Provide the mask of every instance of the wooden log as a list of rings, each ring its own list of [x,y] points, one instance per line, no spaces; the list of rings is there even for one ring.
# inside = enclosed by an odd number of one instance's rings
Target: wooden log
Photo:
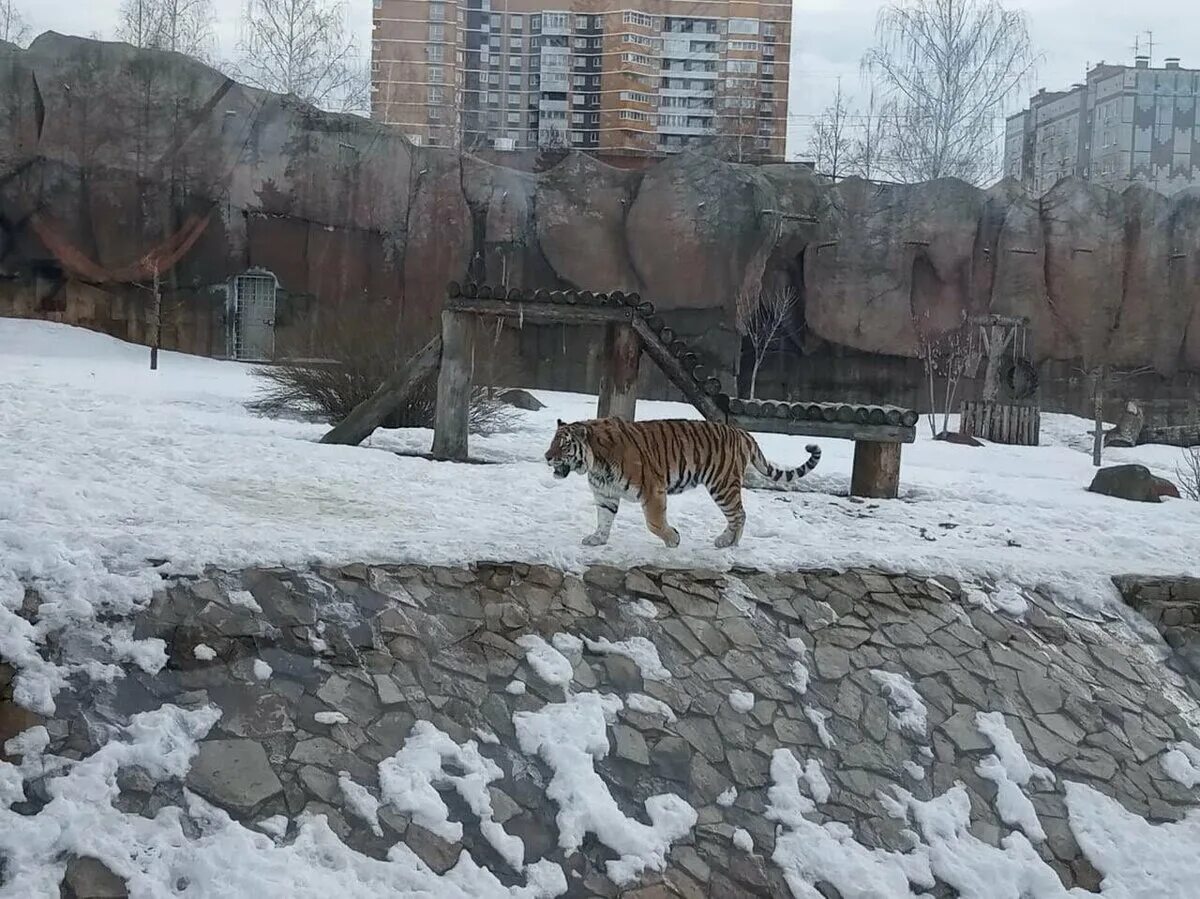
[[[660,316],[651,316],[647,318],[647,324],[651,330],[658,334],[660,334],[666,324]]]
[[[620,290],[609,293],[609,301],[615,304],[623,305],[625,301],[625,294]]]
[[[574,291],[567,291],[563,293],[563,298],[566,303],[570,305],[576,305],[579,301],[579,294]]]
[[[695,365],[689,369],[689,373],[693,380],[699,383],[701,383],[707,379],[710,374],[708,368],[703,365]]]
[[[702,383],[702,389],[708,396],[716,397],[720,395],[722,387],[720,380],[714,377],[709,377]]]
[[[805,418],[808,420],[821,420],[822,416],[822,405],[818,403],[811,403],[806,405],[805,410]]]
[[[864,424],[868,423],[870,414],[870,410],[866,407],[858,407],[854,410],[855,414],[855,421]]]
[[[549,291],[543,288],[544,289],[537,289],[534,293],[533,299],[538,302],[551,302],[551,296]]]
[[[838,421],[838,406],[831,404],[822,405],[821,412],[821,419],[827,422],[833,422]]]
[[[467,313],[445,310],[442,314],[442,358],[437,390],[435,432],[431,453],[435,458],[462,461],[468,457],[468,430],[475,328],[475,317]]]
[[[902,424],[902,410],[894,408],[885,411],[886,424],[894,426]]]
[[[468,282],[462,286],[462,296],[469,298],[474,298],[478,296],[479,288],[475,282]]]
[[[868,423],[875,425],[882,425],[887,423],[886,413],[885,410],[879,407],[871,407],[868,411]]]
[[[491,299],[493,296],[493,289],[488,285],[484,284],[477,287],[477,297],[480,299]]]
[[[919,420],[919,414],[914,410],[903,410],[901,414],[901,424],[907,427],[912,427],[916,425]]]
[[[523,298],[523,294],[521,290],[515,288],[508,290],[507,297],[508,300],[514,302],[520,302]]]
[[[582,303],[595,303],[595,295],[590,291],[580,291],[578,294],[578,301]]]
[[[746,406],[742,399],[730,396],[729,401],[728,411],[733,414],[741,414],[746,411]]]
[[[637,312],[644,317],[648,317],[653,315],[655,311],[655,307],[652,302],[644,301],[636,305]]]
[[[845,423],[854,423],[856,420],[856,415],[854,407],[847,405],[840,405],[837,410],[837,421]]]
[[[447,297],[457,297],[462,295],[462,286],[456,281],[450,281],[447,287]]]
[[[672,343],[675,338],[675,334],[672,328],[664,327],[658,332],[658,336],[664,345],[668,345]]]
[[[606,327],[604,361],[597,413],[599,418],[613,417],[633,422],[635,416],[638,373],[642,347],[640,339],[630,324],[611,324]]]
[[[503,316],[524,321],[544,322],[566,324],[604,324],[610,322],[629,322],[632,317],[630,310],[592,305],[572,305],[565,303],[539,302],[519,303],[506,300],[489,300],[459,298],[446,300],[445,308],[451,311],[487,316]]]
[[[358,445],[379,427],[408,397],[414,388],[437,371],[442,353],[442,338],[436,335],[415,355],[406,362],[379,387],[371,397],[357,405],[344,420],[336,425],[322,437],[321,444]]]
[[[871,498],[890,499],[898,496],[901,455],[902,444],[865,441],[857,441],[855,445],[850,492],[852,496]]]
[[[677,359],[688,351],[687,344],[681,340],[677,339],[670,342],[667,350]]]
[[[807,416],[807,407],[801,403],[791,403],[788,408],[789,416],[792,420],[803,421]]]
[[[713,399],[717,407],[724,412],[730,412],[733,400],[729,395],[723,392],[719,392]]]

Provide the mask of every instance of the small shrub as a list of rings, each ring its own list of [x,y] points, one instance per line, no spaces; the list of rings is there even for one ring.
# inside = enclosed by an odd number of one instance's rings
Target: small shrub
[[[1182,494],[1191,500],[1200,501],[1200,447],[1190,447],[1183,450],[1181,462],[1176,466],[1176,472],[1179,488]]]
[[[399,317],[387,305],[375,309],[361,309],[341,314],[317,336],[304,359],[304,353],[283,349],[276,364],[255,369],[255,375],[265,382],[257,397],[246,404],[250,412],[267,417],[288,417],[333,424],[343,420],[355,407],[371,396],[406,360],[395,350],[401,343],[396,324]],[[415,385],[407,398],[382,426],[387,428],[433,427],[435,421],[437,377],[435,372]],[[519,410],[490,396],[487,388],[481,387],[473,391],[469,413],[470,431],[485,434],[509,430],[520,416]]]

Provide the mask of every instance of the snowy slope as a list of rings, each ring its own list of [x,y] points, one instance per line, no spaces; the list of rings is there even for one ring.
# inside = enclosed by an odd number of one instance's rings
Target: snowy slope
[[[710,544],[724,523],[703,490],[671,499],[670,516],[683,535],[683,546],[670,552],[645,531],[638,509],[624,505],[609,546],[589,550],[578,543],[594,524],[587,483],[577,477],[556,483],[541,460],[556,420],[594,416],[594,397],[543,393],[548,409],[525,415],[516,432],[473,440],[473,454],[502,462],[495,466],[450,465],[396,456],[385,449],[429,450],[430,431],[380,432],[365,449],[316,445],[323,426],[255,418],[241,406],[257,388],[248,366],[167,353],[157,374],[147,371],[147,351],[91,332],[39,322],[0,319],[0,467],[7,475],[0,497],[0,541],[5,565],[16,575],[49,579],[64,586],[107,570],[137,575],[150,559],[166,559],[177,569],[322,560],[417,560],[435,564],[487,559],[540,561],[576,570],[591,562],[721,567],[735,564],[768,568],[863,565],[1048,585],[1071,600],[1096,607],[1113,595],[1106,579],[1115,572],[1199,573],[1200,505],[1184,501],[1142,506],[1085,493],[1093,471],[1085,451],[1087,422],[1064,416],[1051,416],[1048,447],[970,449],[923,439],[904,450],[901,501],[859,503],[846,497],[852,444],[825,439],[823,463],[796,494],[749,492],[747,533],[740,547],[719,551]],[[1109,451],[1111,462],[1140,461],[1170,476],[1179,451],[1164,446]],[[805,459],[802,437],[760,436],[768,456],[782,464]],[[639,417],[695,416],[694,409],[676,404],[641,402]]]

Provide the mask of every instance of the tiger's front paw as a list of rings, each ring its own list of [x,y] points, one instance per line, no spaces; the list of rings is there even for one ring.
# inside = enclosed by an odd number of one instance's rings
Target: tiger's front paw
[[[735,545],[738,539],[737,535],[732,532],[727,530],[719,535],[714,542],[715,548],[726,548]]]
[[[581,541],[582,545],[590,547],[605,545],[608,541],[607,535],[594,533],[587,536]]]
[[[671,528],[667,535],[663,538],[665,545],[669,548],[675,548],[679,546],[680,542],[680,536],[677,529]]]

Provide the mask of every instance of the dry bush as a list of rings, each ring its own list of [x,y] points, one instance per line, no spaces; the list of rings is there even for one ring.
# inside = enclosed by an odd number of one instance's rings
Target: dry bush
[[[257,397],[246,405],[250,412],[267,417],[288,417],[333,424],[341,421],[358,405],[369,397],[407,360],[396,351],[402,343],[397,322],[399,317],[389,306],[344,310],[320,330],[305,353],[294,347],[279,350],[276,364],[255,369],[255,373],[264,383]],[[433,427],[435,420],[437,380],[436,371],[416,384],[405,401],[382,425],[386,428]],[[509,430],[520,417],[520,410],[489,396],[486,386],[474,389],[469,412],[469,428],[474,433],[487,434]]]
[[[1200,501],[1200,447],[1190,447],[1183,450],[1181,462],[1176,466],[1176,472],[1179,488],[1182,494],[1191,500]]]

